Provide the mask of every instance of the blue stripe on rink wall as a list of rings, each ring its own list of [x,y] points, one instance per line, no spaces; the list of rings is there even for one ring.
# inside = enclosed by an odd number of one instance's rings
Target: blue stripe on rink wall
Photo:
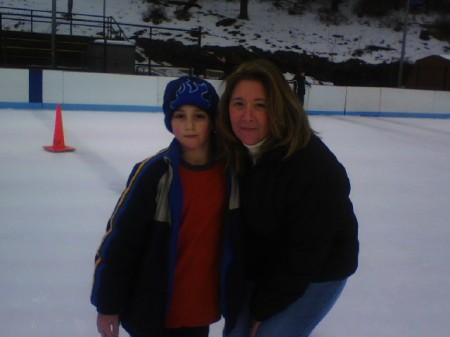
[[[448,119],[450,118],[450,114],[446,113],[415,113],[403,112],[405,113],[399,112],[381,112],[377,115],[380,117],[404,117],[423,118],[444,119]],[[361,116],[361,114],[358,115]]]
[[[41,109],[43,108],[42,103],[32,103],[12,102],[0,102],[0,109],[19,109],[23,110],[34,109]]]
[[[311,116],[315,115],[328,116],[351,116],[374,117],[387,117],[410,118],[421,118],[444,119],[450,119],[450,113],[423,113],[401,112],[380,112],[334,111],[325,111],[311,110],[306,113]],[[159,106],[124,105],[85,104],[73,104],[63,103],[61,107],[65,110],[78,111],[95,111],[118,112],[144,112],[157,113],[162,112],[162,108]],[[54,110],[58,104],[54,103],[26,103],[4,102],[0,102],[0,109],[10,108],[13,109],[39,109]]]
[[[162,112],[162,107],[158,106],[149,106],[127,105],[113,105],[91,104],[75,104],[61,103],[63,110],[84,111],[96,111],[119,112],[148,112],[153,113],[158,112]],[[11,102],[0,102],[0,109],[21,109],[25,110],[30,109],[35,109],[54,110],[59,103],[33,103]]]
[[[387,117],[410,118],[421,118],[444,119],[450,119],[450,113],[428,113],[406,112],[373,112],[365,111],[367,112],[349,111],[322,111],[306,110],[307,114],[313,116],[313,115],[330,116],[350,116],[373,117]]]
[[[43,73],[42,69],[30,69],[29,72],[29,102],[32,103],[42,103],[43,101]]]

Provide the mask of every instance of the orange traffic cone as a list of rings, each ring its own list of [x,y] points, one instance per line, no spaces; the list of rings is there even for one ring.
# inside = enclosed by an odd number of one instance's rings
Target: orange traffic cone
[[[43,146],[44,149],[51,152],[68,152],[75,151],[75,147],[70,147],[65,145],[64,136],[63,124],[62,117],[61,106],[62,105],[58,104],[56,110],[55,128],[54,135],[53,145],[51,146]]]

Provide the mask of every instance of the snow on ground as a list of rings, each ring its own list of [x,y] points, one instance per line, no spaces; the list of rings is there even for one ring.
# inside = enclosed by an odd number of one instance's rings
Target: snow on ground
[[[66,144],[76,147],[76,152],[55,154],[43,150],[42,145],[52,145],[55,112],[47,110],[22,110],[0,109],[0,321],[2,337],[94,337],[98,335],[95,324],[95,310],[89,302],[95,251],[105,230],[106,222],[122,190],[132,165],[168,145],[173,136],[164,129],[162,113],[139,113],[63,111]],[[448,266],[450,258],[450,211],[448,205],[450,198],[450,120],[398,118],[337,117],[311,116],[312,125],[347,168],[352,184],[352,198],[360,225],[361,254],[359,270],[350,280],[341,298],[331,313],[314,333],[312,337],[443,337],[450,331],[450,272]],[[220,337],[222,321],[212,328],[211,337]]]
[[[359,18],[351,12],[356,0],[348,0],[340,5],[340,25],[320,23],[318,9],[329,5],[329,1],[316,1],[312,6],[316,9],[299,16],[288,15],[287,11],[274,8],[270,0],[249,0],[249,12],[250,20],[240,20],[232,27],[216,26],[217,21],[224,18],[237,18],[239,11],[239,1],[211,0],[198,0],[202,7],[191,10],[193,16],[190,21],[178,21],[173,18],[174,5],[166,10],[167,15],[173,19],[169,22],[164,22],[159,26],[188,29],[201,26],[206,33],[201,40],[203,45],[235,46],[241,45],[247,48],[255,47],[274,52],[278,50],[291,51],[324,57],[336,62],[341,62],[350,59],[356,50],[363,50],[362,56],[356,57],[368,63],[394,62],[400,60],[403,34],[402,30],[394,30],[394,26],[401,25],[404,19],[404,12],[395,12],[388,18],[377,20],[366,18]],[[435,15],[410,14],[406,48],[406,60],[412,62],[423,57],[450,53],[450,43],[432,39],[426,41],[419,38],[422,24],[433,22]],[[148,7],[139,0],[105,0],[106,16],[113,16],[119,23],[148,24],[142,21],[143,14]],[[0,0],[0,6],[6,6],[45,10],[51,10],[53,1],[23,0]],[[74,0],[73,13],[103,15],[103,1]],[[57,0],[57,11],[67,11],[67,0]],[[366,49],[370,46],[381,47],[378,51]],[[129,37],[135,32],[126,29]],[[51,32],[51,27],[47,27],[47,31]]]

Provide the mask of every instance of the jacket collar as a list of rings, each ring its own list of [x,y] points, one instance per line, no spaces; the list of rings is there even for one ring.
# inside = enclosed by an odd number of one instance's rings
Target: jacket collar
[[[164,157],[166,161],[168,161],[173,167],[177,167],[180,165],[181,159],[181,146],[179,142],[178,142],[176,138],[174,138],[167,149],[166,149]]]

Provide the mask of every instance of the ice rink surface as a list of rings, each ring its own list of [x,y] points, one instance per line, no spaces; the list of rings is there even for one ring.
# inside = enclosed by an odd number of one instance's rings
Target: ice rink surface
[[[55,154],[43,150],[42,145],[52,145],[55,111],[0,109],[0,336],[5,337],[93,337],[98,336],[95,324],[95,310],[89,302],[94,256],[109,217],[134,164],[168,145],[173,136],[164,129],[162,113],[139,113],[63,111],[66,144],[76,148],[76,152]],[[352,183],[352,198],[360,226],[360,267],[348,283],[342,296],[330,314],[314,332],[312,337],[440,337],[448,335],[450,326],[450,120],[401,118],[336,117],[311,116],[313,127],[346,167]],[[221,337],[221,321],[212,327],[211,337]]]

